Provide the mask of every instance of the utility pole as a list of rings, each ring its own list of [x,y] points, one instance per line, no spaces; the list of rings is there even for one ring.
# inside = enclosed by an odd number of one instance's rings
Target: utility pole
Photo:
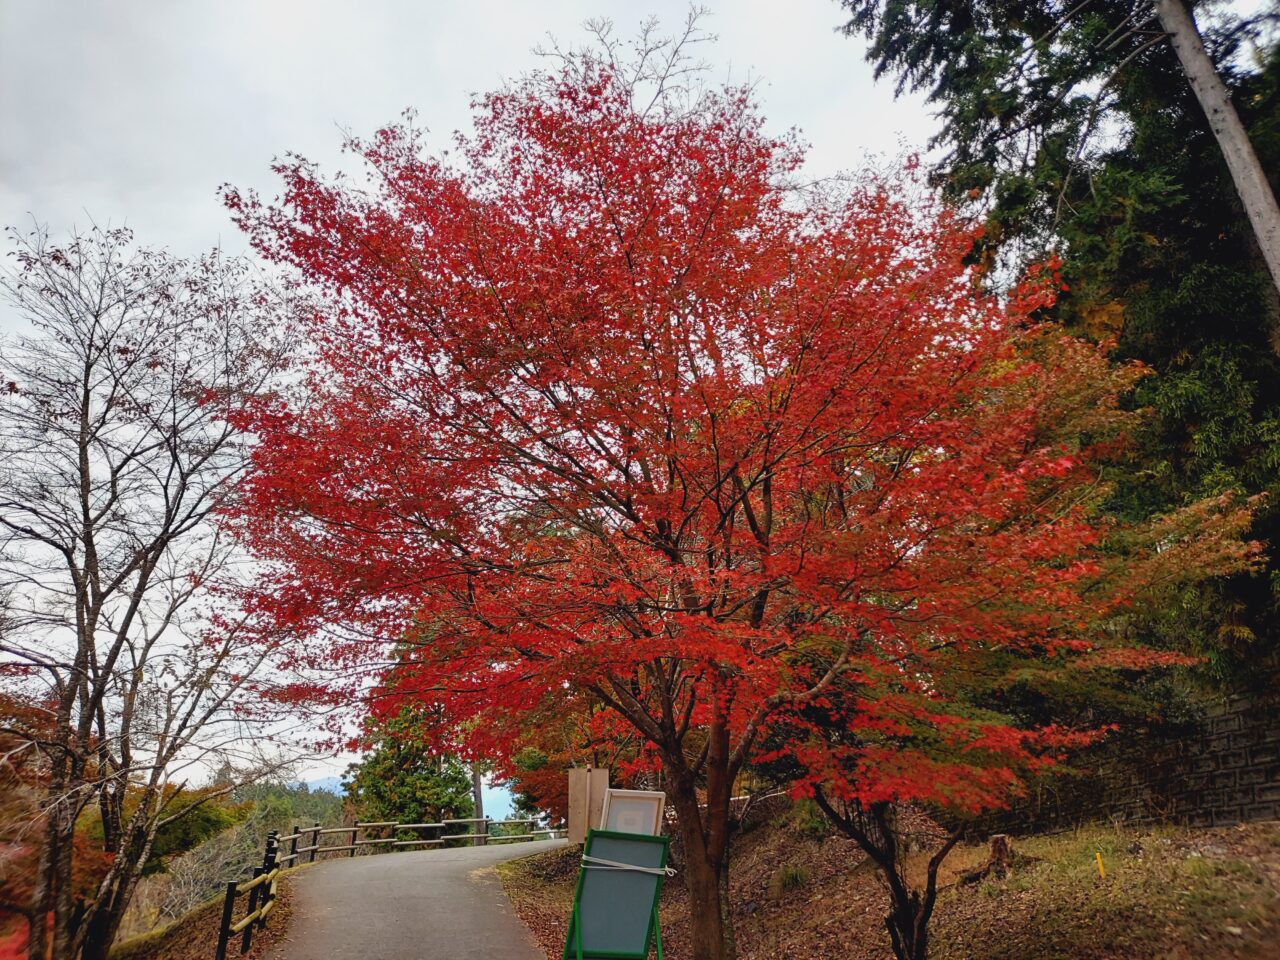
[[[487,832],[487,823],[483,821],[485,817],[483,803],[483,780],[480,764],[472,764],[472,782],[474,809],[474,816],[480,821],[476,823],[476,829],[472,831],[476,836],[474,840],[474,846],[485,846],[485,837],[479,835]]]

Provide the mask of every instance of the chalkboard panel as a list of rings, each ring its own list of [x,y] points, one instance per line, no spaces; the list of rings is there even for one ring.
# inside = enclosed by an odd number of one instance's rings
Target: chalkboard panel
[[[663,878],[660,873],[619,869],[593,864],[588,859],[580,869],[574,909],[564,951],[564,958],[631,958],[641,960],[647,957],[652,936],[654,913]],[[669,838],[593,830],[588,834],[583,857],[659,870],[666,866]]]

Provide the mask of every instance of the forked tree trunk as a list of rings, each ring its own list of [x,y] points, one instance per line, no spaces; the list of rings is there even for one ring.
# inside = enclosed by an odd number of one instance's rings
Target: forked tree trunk
[[[888,802],[875,803],[864,808],[855,803],[834,802],[820,789],[815,789],[814,798],[821,810],[838,829],[857,844],[878,867],[889,894],[889,910],[884,919],[896,960],[928,960],[929,924],[937,899],[937,877],[941,864],[958,841],[961,833],[954,832],[928,862],[923,889],[914,887],[908,880],[905,868],[905,852],[900,841],[896,813]]]
[[[106,960],[119,929],[126,908],[136,886],[136,881],[132,878],[124,878],[107,901],[96,910],[89,913],[85,921],[83,944],[80,955],[80,960]]]
[[[918,892],[905,890],[890,890],[890,909],[885,919],[895,957],[899,960],[928,960],[928,919],[922,897]]]
[[[692,960],[734,960],[735,953],[728,895],[728,874],[727,849],[718,855],[708,848],[706,833],[698,815],[708,816],[711,812],[699,810],[696,795],[688,799],[672,797],[678,816],[678,827],[685,854],[683,878],[689,897]]]
[[[705,804],[701,805],[695,775],[677,754],[668,754],[665,764],[667,770],[666,791],[677,816],[677,825],[684,851],[683,880],[689,895],[692,960],[736,960],[728,884],[731,781],[727,729],[721,716],[710,723],[706,761],[702,769],[706,778]]]
[[[1165,32],[1218,143],[1257,240],[1274,285],[1280,291],[1280,207],[1246,130],[1231,100],[1229,92],[1207,52],[1193,16],[1185,0],[1155,0],[1155,9],[1158,21]]]

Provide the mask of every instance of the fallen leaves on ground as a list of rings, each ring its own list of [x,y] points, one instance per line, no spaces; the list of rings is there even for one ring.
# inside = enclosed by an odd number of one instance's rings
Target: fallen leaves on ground
[[[1268,823],[1204,830],[1095,826],[1053,836],[1015,839],[1015,848],[1040,860],[1001,879],[962,885],[955,878],[987,859],[985,845],[961,845],[946,862],[933,929],[933,956],[940,960],[1280,960],[1280,824]],[[878,874],[852,842],[799,829],[786,817],[743,834],[736,845],[730,880],[739,960],[893,960],[883,922],[887,900]],[[508,895],[551,959],[561,956],[578,868],[578,849],[571,848],[505,865],[500,869]],[[689,960],[688,900],[678,877],[666,885],[661,903],[664,955],[671,960]],[[1095,855],[1102,853],[1107,876],[1098,876]],[[791,883],[777,882],[784,869]],[[915,856],[927,860],[927,848]]]

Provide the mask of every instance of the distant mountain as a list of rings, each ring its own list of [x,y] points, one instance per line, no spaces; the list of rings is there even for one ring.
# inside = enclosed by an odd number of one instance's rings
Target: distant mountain
[[[339,776],[332,776],[304,782],[311,791],[325,791],[340,796],[344,794],[343,779]]]

